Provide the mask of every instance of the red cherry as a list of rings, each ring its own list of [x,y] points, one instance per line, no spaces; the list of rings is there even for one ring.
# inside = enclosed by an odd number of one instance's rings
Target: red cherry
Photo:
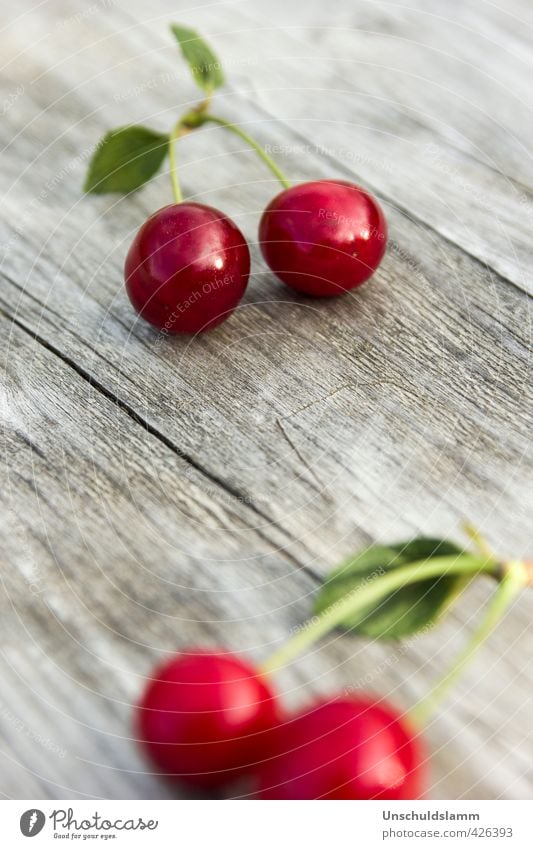
[[[298,185],[283,191],[273,199],[262,215],[259,230],[259,240],[264,258],[274,273],[289,286],[299,291],[315,297],[339,295],[360,285],[370,277],[379,265],[385,253],[387,241],[387,224],[383,213],[375,198],[359,186],[343,181],[323,180]]]
[[[270,730],[278,722],[278,710],[275,698],[267,683],[252,666],[231,653],[220,651],[194,650],[176,656],[155,671],[144,693],[138,709],[137,722],[139,738],[154,763],[161,771],[199,786],[216,786],[243,775],[265,756],[264,752]]]
[[[421,798],[424,788],[424,760],[419,739],[390,706],[361,696],[348,698],[341,698],[321,703],[283,723],[277,730],[273,758],[258,768],[259,784],[258,797],[263,799],[308,800],[319,799],[400,800]]]
[[[229,316],[240,300],[246,288],[250,267],[250,255],[244,236],[230,219],[214,208],[200,204],[187,202],[164,207],[151,216],[139,230],[129,250],[125,264],[126,289],[134,308],[148,321],[167,333],[195,333],[212,328]]]

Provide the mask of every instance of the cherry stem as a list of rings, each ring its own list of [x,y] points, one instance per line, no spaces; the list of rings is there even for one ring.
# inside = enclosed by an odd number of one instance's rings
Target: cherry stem
[[[168,144],[169,148],[170,173],[174,197],[176,204],[180,204],[183,200],[183,197],[179,180],[176,156],[176,143],[178,139],[190,132],[189,128],[183,124],[181,118],[174,127],[170,135]]]
[[[285,189],[290,188],[291,184],[281,170],[274,161],[267,153],[262,146],[257,143],[251,136],[236,125],[224,119],[215,116],[205,112],[201,117],[201,123],[211,122],[219,125],[227,129],[232,132],[248,144],[259,156],[271,171]]]
[[[236,125],[222,118],[209,114],[208,110],[210,105],[211,94],[204,101],[193,109],[181,116],[170,135],[168,144],[169,148],[170,172],[174,197],[177,204],[181,203],[183,199],[178,174],[176,155],[176,143],[179,138],[209,122],[219,125],[234,133],[253,149],[267,166],[285,189],[290,188],[291,184],[276,163],[258,143],[247,133]]]
[[[464,531],[473,543],[480,554],[489,558],[495,556],[484,537],[481,533],[474,525],[467,521],[464,521],[462,525]]]
[[[495,558],[465,553],[460,555],[435,557],[430,560],[418,561],[388,572],[350,593],[327,609],[321,614],[311,619],[283,646],[261,665],[262,674],[269,675],[287,665],[296,657],[318,640],[350,618],[392,592],[409,584],[445,575],[455,574],[476,575],[482,573],[499,576],[501,565]]]
[[[528,578],[524,564],[519,561],[512,561],[505,564],[504,574],[487,607],[486,613],[482,621],[471,637],[467,645],[456,659],[453,665],[436,684],[427,696],[416,705],[410,712],[410,716],[415,726],[420,727],[425,726],[433,716],[451,688],[459,678],[475,654],[492,632],[518,594],[528,584]]]

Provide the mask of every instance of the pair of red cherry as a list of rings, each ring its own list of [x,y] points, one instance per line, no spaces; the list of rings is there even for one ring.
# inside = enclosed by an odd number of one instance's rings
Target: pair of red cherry
[[[133,306],[148,321],[166,333],[197,333],[214,327],[230,315],[244,294],[250,271],[250,254],[245,238],[233,221],[214,208],[199,203],[183,202],[164,207],[149,218],[138,232],[128,253],[125,266],[126,288]],[[259,241],[264,258],[273,272],[290,287],[314,297],[333,296],[351,290],[366,281],[377,268],[385,252],[387,237],[386,220],[377,202],[368,192],[349,182],[324,180],[306,183],[285,190],[275,197],[262,215],[259,230]]]
[[[156,670],[145,691],[137,711],[137,734],[159,771],[201,787],[213,788],[246,776],[252,780],[252,793],[259,799],[417,799],[423,795],[425,782],[425,762],[419,737],[389,705],[363,695],[342,696],[317,703],[301,713],[287,716],[281,709],[268,681],[252,665],[231,653],[222,651],[196,650],[179,654]]]

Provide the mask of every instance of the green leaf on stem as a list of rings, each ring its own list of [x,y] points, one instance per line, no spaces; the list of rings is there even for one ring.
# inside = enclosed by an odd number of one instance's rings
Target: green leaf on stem
[[[158,133],[139,125],[120,127],[106,134],[99,144],[91,160],[84,188],[85,192],[101,194],[114,192],[127,193],[137,190],[158,171],[168,151],[168,135]]]
[[[195,30],[178,25],[172,24],[171,29],[179,44],[184,57],[188,63],[195,81],[199,87],[208,94],[225,83],[219,60],[211,49]]]
[[[472,576],[455,575],[445,576],[413,582],[395,591],[374,606],[366,607],[342,623],[342,628],[376,639],[400,639],[416,633],[433,625],[466,586]],[[434,557],[452,556],[461,557],[465,552],[453,544],[443,540],[418,538],[405,543],[386,546],[372,545],[360,554],[351,558],[335,569],[325,581],[314,606],[314,614],[321,614],[364,585],[399,567],[404,567],[412,563],[427,561]]]

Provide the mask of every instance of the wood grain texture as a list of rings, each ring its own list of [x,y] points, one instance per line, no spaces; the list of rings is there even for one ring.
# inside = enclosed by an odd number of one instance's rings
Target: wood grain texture
[[[527,3],[515,0],[502,10],[480,1],[450,10],[442,0],[421,4],[340,2],[325,16],[323,4],[240,3],[191,9],[180,3],[95,3],[62,0],[6,13],[0,81],[2,166],[0,322],[4,341],[2,526],[4,531],[1,609],[2,661],[0,793],[14,798],[157,798],[180,793],[149,773],[131,738],[130,712],[151,664],[179,645],[222,642],[260,659],[282,642],[306,615],[321,575],[352,551],[373,540],[390,541],[417,532],[457,538],[465,515],[482,528],[496,549],[520,556],[530,547],[531,457],[529,387],[532,177],[529,147],[533,122],[528,102],[533,21]],[[313,302],[289,293],[267,271],[255,244],[258,215],[277,188],[255,157],[217,128],[203,129],[179,146],[185,194],[225,209],[246,233],[253,253],[253,273],[245,301],[228,323],[197,340],[163,339],[134,317],[122,289],[122,262],[132,235],[149,212],[171,200],[167,165],[152,185],[132,197],[82,197],[80,187],[93,145],[108,127],[141,120],[163,130],[197,97],[166,28],[179,18],[208,34],[226,63],[229,86],[214,98],[217,111],[236,120],[277,152],[292,181],[332,175],[362,182],[378,193],[390,222],[391,248],[375,279],[361,292],[334,302]],[[435,798],[530,798],[533,787],[531,598],[522,597],[426,733],[433,753],[432,794]],[[295,705],[318,693],[361,684],[409,707],[460,647],[488,595],[483,582],[468,592],[445,624],[403,647],[332,636],[279,677],[279,687]]]

